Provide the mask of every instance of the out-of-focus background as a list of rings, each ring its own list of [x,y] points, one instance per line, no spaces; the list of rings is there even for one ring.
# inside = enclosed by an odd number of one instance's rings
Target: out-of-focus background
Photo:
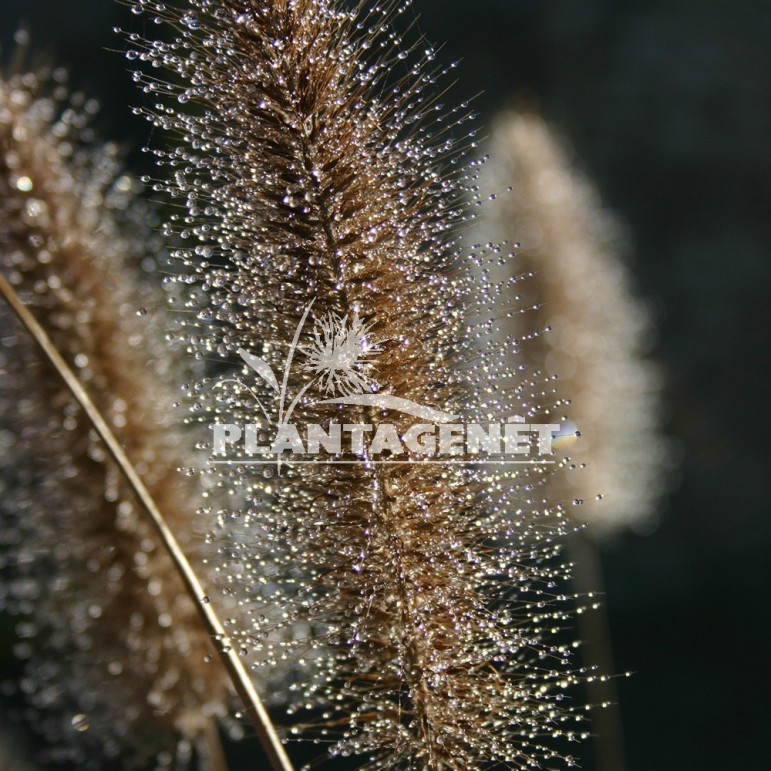
[[[629,264],[637,293],[648,300],[658,329],[653,351],[665,376],[665,429],[677,468],[668,476],[668,492],[649,525],[611,540],[601,550],[616,670],[637,673],[618,684],[629,771],[750,771],[770,768],[768,651],[770,647],[771,547],[768,392],[771,303],[771,6],[760,0],[414,0],[420,28],[432,42],[446,42],[439,57],[462,60],[455,101],[474,96],[483,127],[504,107],[534,106],[573,147],[574,161],[595,183],[605,203],[626,222],[633,246]],[[0,43],[6,60],[19,24],[27,23],[34,57],[71,68],[73,85],[102,100],[99,133],[125,144],[130,166],[141,174],[151,162],[138,151],[149,135],[147,125],[128,111],[139,99],[118,49],[124,45],[111,29],[137,23],[125,7],[107,0],[1,0]],[[0,620],[0,677],[13,674],[11,621]],[[591,744],[582,751],[582,766],[593,769]]]

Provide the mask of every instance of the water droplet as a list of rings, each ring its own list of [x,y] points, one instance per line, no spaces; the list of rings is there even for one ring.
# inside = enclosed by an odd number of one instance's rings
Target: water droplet
[[[200,24],[199,19],[197,14],[191,11],[187,11],[182,15],[181,20],[182,24],[186,26],[192,30],[197,30],[200,28]]]
[[[123,666],[121,662],[117,661],[113,661],[108,664],[108,671],[111,675],[116,676],[120,675],[123,670]]]

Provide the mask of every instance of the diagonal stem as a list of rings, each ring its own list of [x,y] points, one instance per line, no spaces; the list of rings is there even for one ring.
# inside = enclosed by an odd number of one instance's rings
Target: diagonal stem
[[[151,522],[160,540],[181,578],[187,592],[194,604],[205,627],[212,637],[223,664],[249,716],[273,771],[294,771],[263,704],[243,663],[233,648],[225,644],[227,634],[222,623],[210,603],[203,603],[204,591],[198,578],[152,497],[117,439],[73,371],[66,363],[45,331],[19,298],[5,277],[0,273],[0,292],[51,363],[85,413],[116,464],[126,479]]]

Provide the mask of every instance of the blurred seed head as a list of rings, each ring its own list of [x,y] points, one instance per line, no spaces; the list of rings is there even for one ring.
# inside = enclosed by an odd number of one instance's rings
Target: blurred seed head
[[[654,523],[667,465],[667,451],[661,428],[661,375],[649,354],[655,331],[649,310],[633,292],[631,276],[625,262],[625,238],[617,220],[603,207],[592,184],[574,168],[570,155],[538,115],[508,112],[497,117],[489,147],[492,161],[485,166],[482,187],[499,192],[493,205],[487,207],[480,229],[495,239],[518,242],[517,259],[495,271],[500,280],[512,272],[528,276],[520,285],[523,302],[532,310],[512,316],[505,331],[518,337],[534,329],[548,331],[522,346],[520,355],[529,368],[541,368],[546,376],[558,376],[559,393],[570,400],[562,434],[555,444],[570,457],[571,473],[552,476],[548,491],[559,498],[584,500],[576,516],[591,523],[590,532],[599,538],[627,528],[647,529]]]
[[[46,739],[48,761],[66,760],[82,767],[98,767],[114,756],[139,766],[154,757],[161,766],[187,758],[206,722],[225,713],[230,698],[220,667],[203,663],[214,647],[199,625],[195,609],[122,478],[71,396],[6,305],[0,302],[0,381],[0,454],[4,467],[0,510],[2,517],[3,608],[19,615],[17,653],[27,664],[19,687],[33,708],[33,721]],[[193,561],[200,541],[195,516],[201,497],[176,469],[189,461],[190,437],[183,437],[170,412],[176,377],[154,312],[165,300],[158,289],[157,260],[162,256],[159,242],[152,234],[157,215],[137,198],[137,182],[121,171],[116,146],[96,144],[88,122],[97,105],[80,96],[67,97],[63,72],[13,74],[0,79],[0,257],[3,271],[100,408]]]

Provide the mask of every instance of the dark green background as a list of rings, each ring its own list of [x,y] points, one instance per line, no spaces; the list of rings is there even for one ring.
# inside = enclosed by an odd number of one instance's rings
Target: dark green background
[[[618,671],[635,670],[636,676],[620,683],[630,771],[758,771],[771,768],[769,686],[769,499],[768,343],[771,288],[771,9],[768,2],[692,0],[417,0],[421,29],[433,42],[447,42],[442,58],[463,60],[457,101],[483,91],[477,102],[484,123],[498,109],[524,99],[535,105],[572,140],[580,162],[597,183],[605,200],[629,223],[635,243],[633,270],[640,292],[651,300],[660,327],[657,354],[668,377],[667,430],[682,461],[656,531],[647,536],[628,536],[604,552],[609,608]],[[108,0],[1,0],[0,39],[6,54],[16,26],[25,19],[33,33],[33,49],[72,69],[74,83],[102,101],[105,109],[98,123],[102,136],[122,141],[137,172],[150,162],[138,152],[150,129],[127,109],[139,101],[121,56],[106,49],[123,46],[111,27],[137,24],[126,9]],[[239,768],[261,768],[248,750]],[[1,665],[7,673],[12,666],[5,650]]]

